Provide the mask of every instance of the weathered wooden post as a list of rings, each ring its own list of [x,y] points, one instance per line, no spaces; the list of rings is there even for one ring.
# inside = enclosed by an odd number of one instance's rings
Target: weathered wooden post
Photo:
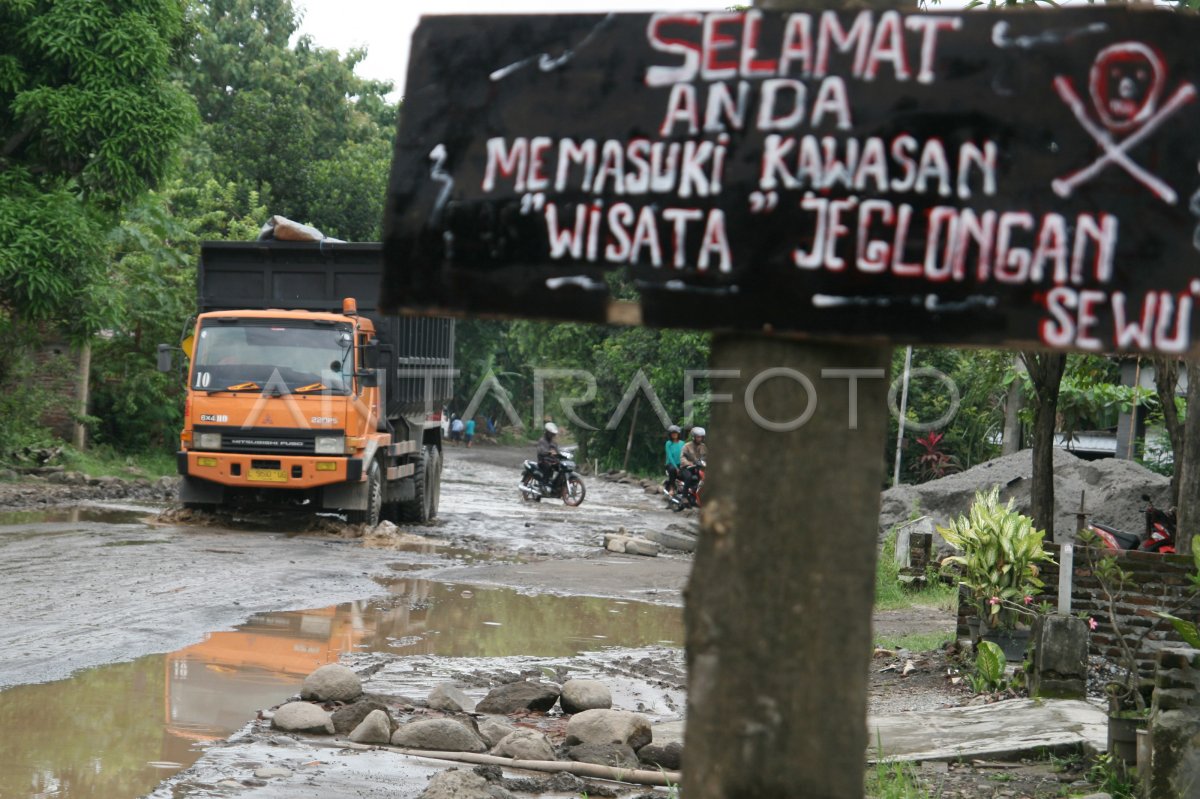
[[[866,703],[880,495],[885,481],[886,402],[889,349],[869,346],[819,345],[733,335],[716,338],[711,359],[714,369],[741,369],[732,404],[714,405],[709,431],[712,442],[700,541],[685,604],[689,682],[689,708],[683,794],[690,797],[862,796],[864,754],[867,748]],[[861,376],[856,384],[820,377],[830,368],[851,369]],[[811,411],[809,420],[792,430],[769,430],[760,420],[785,424]],[[770,368],[791,370],[755,386],[749,384]],[[858,419],[852,423],[850,390],[857,390]]]
[[[1192,351],[1199,280],[1197,145],[1200,19],[1109,8],[1009,14],[909,13],[861,2],[853,11],[780,0],[781,11],[424,18],[415,38],[385,217],[383,306],[409,312],[479,314],[715,330],[711,363],[730,402],[713,401],[702,539],[686,601],[690,693],[684,792],[690,799],[710,797],[860,797],[867,737],[865,692],[879,496],[883,485],[888,355],[894,343],[959,344],[1045,352],[1051,364],[1065,351]]]

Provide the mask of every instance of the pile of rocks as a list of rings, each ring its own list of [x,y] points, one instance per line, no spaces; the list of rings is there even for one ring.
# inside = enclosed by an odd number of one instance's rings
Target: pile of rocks
[[[536,680],[520,680],[493,688],[477,705],[457,686],[446,682],[435,687],[421,704],[407,699],[364,694],[359,676],[351,669],[337,664],[320,667],[304,680],[299,700],[285,703],[268,715],[274,729],[297,733],[345,736],[350,742],[444,753],[478,753],[524,761],[571,761],[625,769],[679,770],[683,745],[678,739],[656,744],[649,718],[639,713],[612,709],[612,692],[600,680],[570,679],[561,684]],[[462,775],[452,778],[457,790],[464,790]]]

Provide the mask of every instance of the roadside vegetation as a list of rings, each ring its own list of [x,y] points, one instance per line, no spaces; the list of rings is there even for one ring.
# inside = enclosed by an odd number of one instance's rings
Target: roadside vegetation
[[[917,588],[907,588],[900,582],[900,569],[895,559],[896,533],[893,529],[885,538],[881,545],[878,557],[875,588],[875,610],[899,610],[917,607],[930,607],[953,612],[957,603],[957,587],[942,580],[935,566],[926,574],[924,584]]]

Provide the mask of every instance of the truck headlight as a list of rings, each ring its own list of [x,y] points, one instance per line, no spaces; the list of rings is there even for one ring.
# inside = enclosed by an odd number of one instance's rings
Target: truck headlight
[[[345,453],[345,436],[317,436],[315,439],[315,453],[325,455],[340,455]]]
[[[195,448],[205,450],[217,450],[221,449],[222,443],[222,437],[220,433],[212,433],[204,432],[195,434]]]

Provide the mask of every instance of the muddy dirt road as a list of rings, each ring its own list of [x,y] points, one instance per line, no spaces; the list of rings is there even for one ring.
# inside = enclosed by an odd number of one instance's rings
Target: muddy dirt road
[[[679,524],[680,518],[660,510],[660,504],[626,486],[592,480],[584,506],[574,510],[556,502],[522,503],[516,496],[518,449],[450,449],[440,519],[434,526],[413,529],[423,540],[398,536],[370,544],[332,532],[301,532],[303,520],[273,519],[229,527],[173,524],[156,519],[161,508],[150,505],[107,505],[72,511],[0,513],[0,579],[6,600],[0,604],[0,687],[57,680],[83,668],[181,648],[212,631],[230,629],[255,613],[313,608],[374,596],[382,592],[379,580],[422,567],[428,576],[471,560],[481,581],[600,596],[647,596],[676,603],[690,563],[686,558],[637,559],[597,557],[603,530]],[[568,568],[561,580],[547,569],[515,562],[585,557],[585,563]],[[507,561],[483,566],[479,556]]]
[[[600,549],[604,531],[689,524],[634,487],[592,479],[582,508],[520,501],[516,486],[523,449],[449,448],[440,519],[434,525],[365,536],[341,523],[273,516],[180,521],[160,505],[118,502],[34,510],[5,510],[6,495],[19,505],[55,498],[54,484],[0,484],[0,719],[22,736],[0,736],[0,796],[137,797],[199,757],[198,746],[219,741],[295,691],[309,670],[354,651],[448,655],[559,655],[606,646],[682,645],[681,595],[691,558],[682,554],[645,558],[609,554]],[[91,743],[64,747],[62,734]]]
[[[661,686],[640,701],[652,707],[682,693],[682,597],[692,555],[670,550],[655,558],[619,555],[602,550],[604,532],[686,531],[696,527],[695,515],[670,513],[640,487],[589,477],[587,499],[577,510],[555,501],[524,503],[515,489],[525,449],[480,446],[470,450],[448,446],[440,517],[430,526],[367,532],[330,520],[264,516],[251,519],[182,519],[151,503],[113,503],[35,510],[4,510],[6,496],[27,505],[38,487],[0,485],[0,723],[22,734],[0,736],[0,796],[133,799],[169,779],[154,795],[232,795],[202,787],[232,779],[241,792],[271,798],[273,788],[239,783],[251,762],[269,763],[281,754],[268,737],[225,743],[257,714],[295,694],[305,674],[329,661],[370,662],[397,656],[417,665],[411,695],[429,690],[425,680],[539,664],[538,658],[570,658],[570,667],[624,679],[611,664],[635,654],[668,670],[649,681]],[[876,616],[877,635],[950,628],[948,614],[909,612]],[[404,782],[413,797],[436,765],[383,770],[385,783]],[[357,796],[353,762],[315,782],[313,796],[329,796],[329,780]],[[682,718],[679,698],[666,702],[665,719]],[[314,762],[316,757],[294,752],[296,763]],[[45,497],[53,501],[55,486],[45,484]]]

